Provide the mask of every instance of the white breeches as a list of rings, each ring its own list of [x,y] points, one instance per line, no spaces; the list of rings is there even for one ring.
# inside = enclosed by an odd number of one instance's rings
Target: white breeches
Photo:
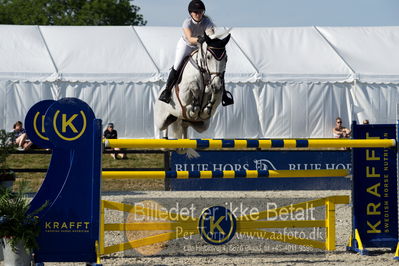
[[[175,59],[173,67],[176,71],[177,70],[182,62],[183,59],[193,51],[197,48],[188,46],[186,42],[184,41],[182,37],[181,37],[178,42],[177,44],[175,56]]]

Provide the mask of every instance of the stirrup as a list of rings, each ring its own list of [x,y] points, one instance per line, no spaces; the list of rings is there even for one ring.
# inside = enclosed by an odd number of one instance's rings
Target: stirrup
[[[225,93],[223,93],[222,98],[222,106],[227,106],[233,104],[234,104],[234,100],[232,95],[229,91],[225,91]]]
[[[170,103],[171,99],[171,91],[166,89],[161,93],[161,94],[158,99],[161,101],[165,102],[166,103]]]

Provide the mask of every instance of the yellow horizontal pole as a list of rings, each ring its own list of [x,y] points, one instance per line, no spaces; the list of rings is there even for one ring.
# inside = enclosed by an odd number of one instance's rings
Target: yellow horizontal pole
[[[185,231],[184,233],[170,232],[164,233],[143,238],[127,242],[105,247],[101,255],[116,253],[117,252],[126,250],[140,247],[154,244],[164,242],[171,240],[176,239],[183,237],[187,237],[187,233],[191,235],[195,235],[198,234],[198,230],[194,230],[196,231]]]
[[[166,171],[103,171],[102,174],[102,178],[105,179],[165,179],[166,175]]]
[[[189,221],[185,222],[179,222],[175,223],[171,222],[145,222],[123,223],[118,223],[104,224],[104,231],[151,231],[166,230],[175,231],[177,227],[179,230],[187,230],[191,231],[193,230],[197,230],[198,225],[197,221]]]
[[[150,149],[169,148],[173,149],[176,148],[196,148],[197,144],[196,140],[186,139],[179,139],[175,140],[165,139],[108,139],[104,141],[106,147],[117,148],[146,148]]]
[[[237,231],[239,232],[243,232],[241,231],[251,229],[268,228],[296,228],[319,227],[326,227],[326,221],[324,220],[293,220],[283,221],[280,220],[276,221],[239,221],[237,224]]]
[[[318,139],[316,140],[309,140],[309,148],[339,148],[343,147],[352,148],[391,148],[396,146],[396,139]]]
[[[253,220],[252,217],[258,217],[258,220],[267,219],[274,217],[279,216],[282,210],[285,214],[286,212],[292,213],[298,210],[302,210],[312,208],[320,207],[325,205],[328,200],[332,199],[337,204],[349,204],[349,196],[331,196],[329,197],[321,198],[309,201],[293,204],[269,210],[265,210],[257,213],[253,213],[246,215],[241,216],[237,218],[237,221],[249,221]]]
[[[130,213],[134,213],[137,215],[141,215],[149,217],[154,217],[162,220],[179,221],[184,221],[182,222],[191,221],[196,221],[199,219],[194,217],[175,213],[170,213],[166,211],[162,210],[147,208],[140,205],[141,204],[133,205],[125,204],[117,202],[102,200],[104,209],[109,209],[121,211]]]
[[[241,171],[222,171],[222,176],[215,171],[192,171],[194,172],[186,171],[102,171],[102,178],[107,179],[154,179],[175,178],[179,179],[196,178],[204,179],[215,178],[235,178],[241,175],[238,173],[244,173]],[[245,178],[292,178],[315,177],[343,177],[349,175],[349,170],[345,169],[330,170],[324,169],[319,170],[268,170],[268,174],[262,175],[259,177],[258,173],[262,174],[262,171],[250,170],[245,171]],[[199,172],[200,177],[196,177]]]
[[[231,139],[225,139],[221,140],[213,139],[141,139],[108,139],[104,141],[106,147],[117,148],[139,148],[158,149],[162,148],[171,149],[182,148],[205,149],[214,149],[229,148],[233,149],[252,148],[260,148],[264,149],[277,148],[339,148],[345,147],[350,148],[391,148],[396,146],[396,139],[258,139],[244,139],[239,140]]]
[[[340,195],[336,196],[330,196],[325,198],[327,202],[328,201],[331,201],[335,203],[336,204],[349,204],[350,202],[350,197],[345,195]]]
[[[174,232],[167,232],[169,233],[165,233],[157,235],[147,237],[136,240],[130,241],[131,242],[122,243],[110,246],[104,248],[104,251],[102,255],[109,254],[134,248],[136,248],[166,241],[171,240],[178,238],[178,235]]]
[[[287,177],[285,178],[301,177],[299,178],[306,177],[341,177],[349,175],[349,170],[345,169],[329,170],[331,169],[322,169],[318,170],[269,170],[269,177],[272,178],[280,178]]]

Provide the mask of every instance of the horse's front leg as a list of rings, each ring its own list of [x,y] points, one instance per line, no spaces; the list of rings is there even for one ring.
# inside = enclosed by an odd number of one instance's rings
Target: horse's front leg
[[[188,122],[183,121],[182,124],[182,137],[183,139],[187,139],[188,137]]]
[[[221,94],[221,90],[214,85],[212,84],[206,87],[208,88],[204,91],[207,93],[207,102],[204,106],[200,114],[200,118],[203,120],[206,120],[210,118],[214,107],[217,107],[218,104],[217,103],[220,99]]]
[[[197,158],[200,156],[198,152],[195,151],[195,149],[189,148],[183,148],[178,150],[179,153],[185,153],[186,155],[189,159],[193,158]],[[191,122],[188,122],[182,121],[181,126],[182,126],[181,130],[182,128],[181,134],[182,132],[182,137],[183,139],[187,139],[188,137],[188,128],[190,124],[189,123]]]
[[[168,128],[164,129],[166,130],[161,131],[162,133],[162,138],[164,139],[168,139]]]

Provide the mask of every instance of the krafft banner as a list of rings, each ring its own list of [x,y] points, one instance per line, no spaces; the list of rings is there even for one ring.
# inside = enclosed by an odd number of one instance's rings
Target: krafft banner
[[[184,155],[172,153],[170,166],[171,170],[182,171],[215,171],[232,170],[236,171],[245,170],[307,170],[330,169],[347,169],[351,170],[351,155],[349,150],[337,150],[333,151],[329,150],[319,151],[279,151],[202,151],[199,158],[189,159]],[[179,180],[166,180],[168,188],[172,190],[253,190],[290,189],[350,189],[350,183],[349,179],[342,177],[321,177],[319,178],[278,178],[270,179],[266,178],[246,179],[231,179],[227,180],[219,179],[211,179],[203,180],[199,179]]]
[[[397,192],[397,151],[393,148],[360,148],[353,151],[353,160],[356,164],[353,170],[353,230],[357,229],[364,248],[371,247],[388,247],[395,248],[398,241],[398,215]],[[396,129],[395,125],[353,125],[354,138],[375,139],[396,139]]]
[[[97,258],[96,254],[95,245],[99,238],[99,223],[101,164],[101,120],[96,119],[92,109],[84,102],[75,98],[65,98],[58,101],[46,100],[38,103],[31,107],[25,119],[26,130],[29,136],[36,145],[52,149],[52,156],[48,171],[40,189],[32,200],[30,211],[33,211],[47,202],[47,206],[41,212],[36,214],[39,218],[41,229],[39,237],[37,238],[39,249],[34,251],[34,259],[36,263],[49,262],[95,262]]]

